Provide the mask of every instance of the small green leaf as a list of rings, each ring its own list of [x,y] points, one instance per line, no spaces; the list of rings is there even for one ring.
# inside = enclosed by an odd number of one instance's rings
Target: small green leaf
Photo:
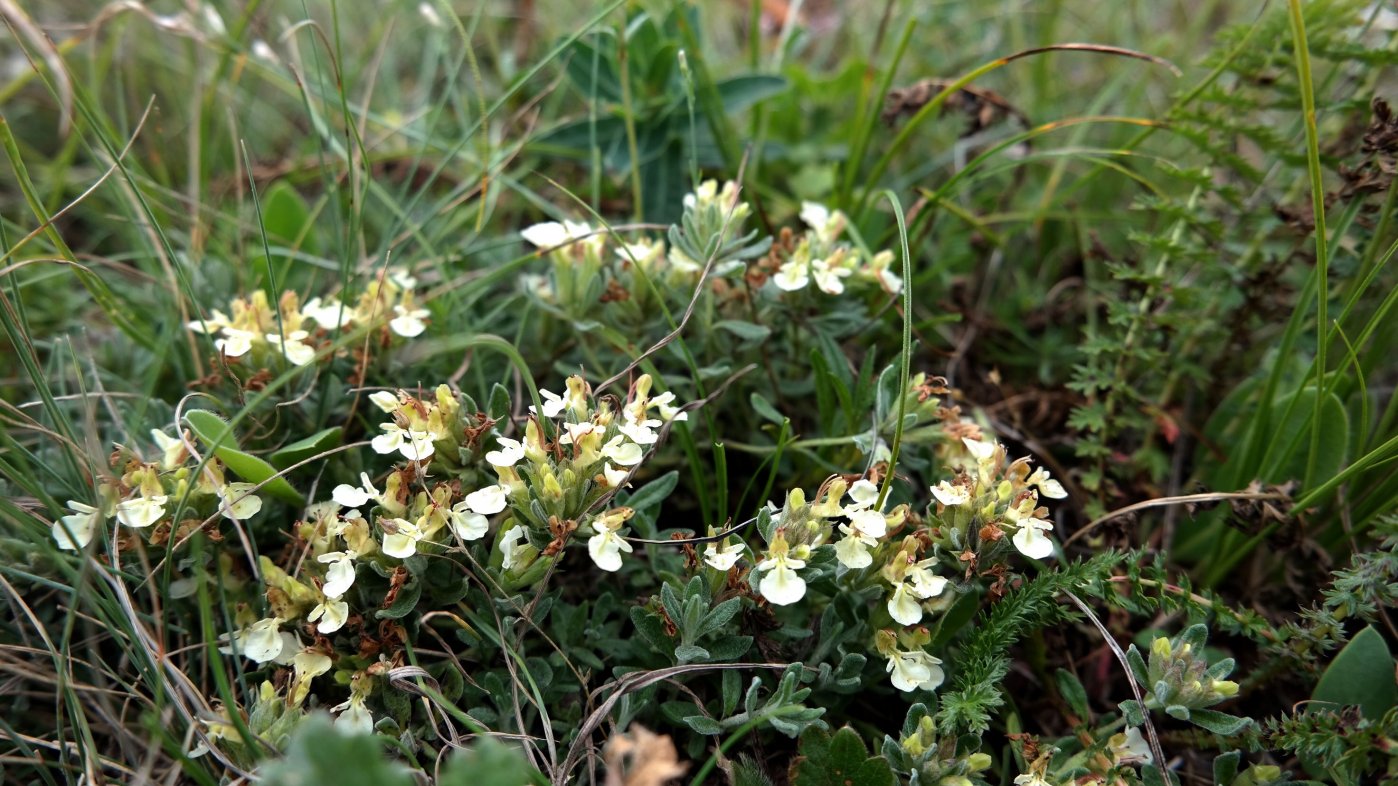
[[[1230,786],[1237,776],[1239,764],[1241,757],[1241,751],[1235,750],[1221,754],[1214,759],[1213,766],[1213,781],[1216,786]]]
[[[678,664],[682,665],[707,660],[709,656],[709,652],[701,646],[683,644],[675,648],[674,654]]]
[[[1140,703],[1134,700],[1127,700],[1120,702],[1119,707],[1128,726],[1142,726],[1145,722],[1145,717]]]
[[[1372,626],[1365,626],[1337,655],[1325,671],[1311,696],[1314,701],[1346,706],[1358,705],[1366,718],[1377,721],[1398,702],[1398,689],[1395,685],[1395,662],[1382,636]]]
[[[683,722],[692,729],[695,733],[703,735],[712,736],[718,735],[722,732],[722,728],[720,724],[712,718],[701,715],[691,715],[683,718]]]
[[[771,329],[764,325],[740,320],[724,320],[714,323],[713,327],[729,332],[743,340],[756,342],[767,339],[771,334]]]
[[[870,756],[864,742],[851,727],[843,727],[833,735],[818,727],[810,727],[800,737],[799,756],[793,768],[792,786],[893,786],[894,777],[888,761],[880,756]]]
[[[279,469],[283,469],[330,449],[340,446],[342,442],[342,427],[335,426],[321,431],[283,447],[269,456],[270,462]]]
[[[411,613],[416,607],[420,598],[422,589],[422,582],[420,578],[414,576],[407,584],[400,588],[392,603],[387,607],[376,611],[375,616],[379,619],[399,619]]]
[[[214,454],[231,471],[248,483],[266,483],[260,488],[265,492],[299,508],[304,506],[306,500],[286,480],[278,476],[276,468],[261,459],[238,450],[236,441],[230,433],[229,425],[215,414],[205,410],[195,410],[185,413],[185,419],[200,441],[210,447],[214,447]]]
[[[1251,719],[1244,717],[1240,717],[1209,709],[1194,709],[1189,712],[1188,720],[1192,723],[1213,733],[1225,736],[1237,734],[1251,724]]]
[[[769,401],[756,391],[750,394],[750,403],[756,413],[765,419],[779,426],[785,422],[785,418],[781,415]]]
[[[1082,723],[1090,720],[1090,711],[1086,691],[1077,677],[1070,672],[1060,668],[1056,672],[1056,681],[1061,695]]]
[[[507,389],[499,383],[495,383],[492,388],[487,409],[490,417],[496,420],[502,420],[509,416],[511,411],[511,397]]]

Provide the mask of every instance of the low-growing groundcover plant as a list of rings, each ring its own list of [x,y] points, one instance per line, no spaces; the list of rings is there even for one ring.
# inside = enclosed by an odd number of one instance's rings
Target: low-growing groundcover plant
[[[1379,3],[1292,0],[1240,16],[1225,2],[1191,12],[1067,2],[987,14],[981,4],[626,3],[269,3],[4,3],[0,317],[7,341],[0,370],[1,770],[7,783],[699,784],[829,786],[1397,782],[1398,412],[1395,397],[1398,124],[1389,106],[1398,17]]]

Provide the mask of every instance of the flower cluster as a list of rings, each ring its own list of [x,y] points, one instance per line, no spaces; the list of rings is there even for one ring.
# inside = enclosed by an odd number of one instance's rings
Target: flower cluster
[[[1008,535],[1015,549],[1031,559],[1045,559],[1054,553],[1054,544],[1046,534],[1054,527],[1048,519],[1048,510],[1040,505],[1040,496],[1061,500],[1067,496],[1066,490],[1041,467],[1030,471],[1028,457],[1008,462],[1003,444],[964,437],[961,442],[966,452],[959,457],[961,470],[953,480],[941,482],[930,490],[937,503],[936,521],[942,523],[947,546],[955,550],[992,548]]]
[[[188,497],[187,515],[204,511],[234,520],[248,519],[261,512],[263,501],[253,491],[256,484],[227,480],[224,466],[216,459],[209,459],[196,477],[192,460],[183,439],[170,436],[161,430],[154,429],[149,433],[161,457],[158,461],[144,461],[133,455],[119,479],[99,486],[95,505],[69,499],[67,506],[72,513],[58,518],[52,525],[52,535],[59,548],[76,551],[87,546],[105,523],[114,517],[121,525],[136,530],[147,530],[158,524],[163,537],[168,534],[169,519],[176,501]],[[202,524],[201,519],[191,518],[181,523],[183,529],[196,528]]]
[[[538,557],[556,558],[576,531],[588,535],[588,552],[596,565],[606,571],[620,570],[623,554],[633,550],[621,533],[634,511],[626,507],[598,511],[621,488],[659,440],[666,425],[689,417],[676,403],[672,391],[651,396],[653,381],[649,375],[638,376],[624,401],[607,398],[596,402],[582,377],[569,377],[563,394],[540,390],[540,405],[532,408],[521,440],[497,435],[497,449],[486,454],[486,460],[498,475],[501,487],[510,490],[506,498],[512,510],[500,537],[500,564],[508,579],[529,583],[550,561]]]
[[[1211,707],[1236,695],[1239,687],[1236,682],[1224,679],[1233,670],[1234,662],[1227,658],[1210,666],[1202,649],[1207,630],[1202,624],[1188,629],[1173,641],[1166,637],[1158,637],[1152,643],[1146,668],[1147,683],[1152,689],[1151,697],[1162,708],[1170,709],[1180,707],[1191,710]]]
[[[771,280],[778,289],[787,292],[800,291],[812,283],[821,291],[830,295],[841,295],[845,290],[844,280],[853,276],[876,283],[889,293],[896,294],[901,291],[903,280],[890,269],[895,258],[890,250],[883,250],[866,259],[852,246],[839,240],[849,222],[842,212],[813,202],[803,202],[799,216],[808,228],[805,233],[777,246],[774,250],[774,258],[779,265]]]
[[[622,487],[670,422],[688,419],[670,392],[651,395],[652,379],[644,374],[634,382],[625,400],[595,400],[582,377],[569,377],[563,394],[540,390],[540,403],[526,419],[522,439],[505,436],[490,419],[442,385],[422,399],[403,391],[374,393],[370,401],[390,417],[370,443],[376,453],[398,455],[405,461],[379,481],[362,472],[357,482],[335,485],[329,499],[310,505],[295,530],[309,558],[295,577],[264,558],[260,565],[270,616],[258,619],[243,618],[228,647],[255,662],[294,666],[293,694],[304,698],[312,681],[337,663],[351,682],[351,697],[336,707],[341,725],[368,730],[374,722],[365,701],[373,693],[372,669],[356,668],[353,660],[341,663],[328,637],[360,625],[356,601],[389,603],[357,589],[360,570],[369,569],[379,576],[409,575],[403,564],[423,552],[441,553],[453,545],[483,541],[492,530],[491,518],[504,513],[496,532],[491,563],[507,586],[522,586],[536,580],[579,532],[595,565],[608,572],[620,569],[623,555],[633,549],[621,534],[634,511],[625,507],[602,509],[613,492]],[[314,630],[315,645],[303,647],[299,633]],[[433,474],[449,478],[432,482]]]
[[[938,570],[949,555],[957,555],[955,564],[994,560],[1005,552],[1001,541],[1012,542],[1020,553],[1039,560],[1052,554],[1053,544],[1044,533],[1052,528],[1045,509],[1038,506],[1039,492],[1054,499],[1066,496],[1065,489],[1042,468],[1030,471],[1028,458],[1007,463],[1003,445],[965,437],[959,440],[963,452],[955,456],[962,468],[953,481],[943,481],[929,490],[936,506],[924,517],[916,516],[905,503],[886,510],[877,477],[830,477],[810,502],[802,489],[790,490],[781,509],[771,505],[759,516],[759,528],[767,547],[757,555],[749,579],[753,590],[773,606],[793,605],[805,597],[812,581],[831,576],[853,588],[882,586],[887,621],[893,626],[878,632],[873,649],[887,659],[892,683],[901,690],[934,689],[941,681],[940,662],[923,650],[925,629],[918,627],[928,612],[943,610],[950,602],[950,579]],[[702,559],[710,569],[727,572],[746,554],[746,545],[730,534],[707,544]]]
[[[265,290],[256,290],[247,298],[235,298],[230,305],[231,315],[215,308],[207,318],[188,322],[187,328],[196,332],[216,336],[214,345],[225,358],[248,358],[254,363],[265,365],[274,357],[280,356],[295,366],[303,366],[313,362],[318,351],[318,340],[328,332],[354,325],[375,326],[382,324],[394,335],[412,339],[424,332],[429,311],[416,305],[414,291],[418,281],[404,271],[395,269],[373,280],[354,303],[343,303],[336,299],[316,297],[302,304],[294,291],[283,292],[274,309]]]

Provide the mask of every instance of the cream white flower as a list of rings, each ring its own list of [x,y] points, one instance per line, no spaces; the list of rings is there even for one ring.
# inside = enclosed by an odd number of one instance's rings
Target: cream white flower
[[[891,294],[900,294],[903,282],[900,276],[893,272],[891,268],[892,264],[895,260],[894,254],[888,250],[881,250],[869,261],[866,272],[877,281],[885,291]]]
[[[632,243],[622,243],[615,251],[616,256],[624,263],[632,263],[647,271],[653,270],[657,262],[665,256],[666,250],[664,241],[654,241],[644,238],[638,242]]]
[[[911,583],[914,591],[923,599],[928,599],[939,596],[944,590],[949,580],[932,572],[933,559],[926,559],[917,563],[908,571],[907,578]]]
[[[260,620],[238,631],[233,637],[233,642],[238,653],[258,663],[265,663],[277,659],[284,649],[285,641],[278,629],[283,620],[274,617]]]
[[[252,332],[231,327],[226,325],[222,330],[222,337],[215,340],[215,346],[225,357],[240,357],[246,354],[251,350],[253,340],[257,335]]]
[[[371,439],[371,448],[381,454],[388,454],[397,451],[410,461],[420,461],[432,457],[434,450],[431,432],[404,429],[393,423],[384,423],[379,426],[384,433]]]
[[[814,202],[804,201],[801,206],[800,215],[801,220],[814,231],[818,239],[823,243],[828,244],[834,242],[844,230],[847,224],[847,219],[842,212],[829,210],[826,206]]]
[[[604,467],[603,472],[604,479],[608,488],[615,488],[625,482],[630,473],[625,469],[620,469],[616,467],[611,463],[607,463]]]
[[[503,570],[509,570],[513,567],[517,549],[521,546],[525,538],[525,529],[521,526],[514,526],[501,536],[499,544],[502,560],[502,566]]]
[[[887,610],[893,619],[903,625],[908,626],[917,624],[923,616],[922,601],[938,596],[943,592],[948,582],[946,578],[937,575],[931,571],[932,559],[927,559],[919,562],[908,569],[905,580],[898,583],[887,602]]]
[[[1053,525],[1048,521],[1030,518],[1019,522],[1019,528],[1012,537],[1013,544],[1023,555],[1035,559],[1043,559],[1052,555],[1054,548],[1053,541],[1042,533],[1053,529]]]
[[[318,621],[317,630],[323,634],[329,634],[339,630],[346,622],[348,618],[349,608],[347,603],[341,600],[327,598],[319,604],[309,613],[307,620],[314,623]]]
[[[971,498],[969,489],[961,485],[955,485],[947,481],[942,481],[938,485],[931,487],[931,494],[943,505],[950,507],[961,505],[969,502]]]
[[[879,494],[879,487],[868,479],[860,479],[851,486],[847,494],[851,502],[845,509],[847,514],[852,511],[862,510],[870,507],[877,502]]]
[[[563,433],[559,439],[560,444],[566,445],[573,444],[579,441],[584,437],[595,432],[599,431],[598,426],[590,421],[577,422],[579,423],[566,422],[562,424]]]
[[[231,319],[223,312],[217,309],[212,309],[209,317],[203,320],[196,320],[186,323],[186,328],[194,332],[208,335],[220,332],[231,324]]]
[[[1128,727],[1124,733],[1120,733],[1110,738],[1109,743],[1114,762],[1116,765],[1152,764],[1154,760],[1153,754],[1147,741],[1137,727]]]
[[[1048,471],[1042,467],[1038,467],[1027,479],[1027,484],[1038,488],[1045,497],[1056,499],[1063,499],[1069,495],[1059,481],[1051,478]]]
[[[1055,784],[1035,772],[1021,774],[1016,776],[1013,782],[1015,786],[1055,786]]]
[[[838,295],[844,292],[843,278],[850,276],[853,271],[842,265],[832,265],[824,259],[816,259],[811,262],[811,275],[819,289],[827,294]]]
[[[354,562],[358,555],[353,549],[341,552],[330,552],[319,555],[317,561],[327,566],[325,581],[322,587],[322,591],[325,596],[332,599],[337,599],[343,596],[354,583],[356,576]]]
[[[313,649],[301,649],[292,657],[293,679],[288,699],[292,706],[299,706],[309,694],[311,681],[329,671],[333,664],[332,659],[324,653]]]
[[[985,462],[989,460],[994,456],[996,445],[993,441],[984,441],[963,437],[962,441],[964,445],[974,458],[981,462]]]
[[[300,680],[307,680],[328,673],[333,663],[332,659],[324,653],[311,649],[302,649],[293,656],[292,662],[296,678]]]
[[[264,335],[265,340],[274,347],[279,349],[289,362],[298,366],[303,366],[313,361],[316,353],[315,349],[304,341],[310,337],[306,330],[296,330],[282,335],[274,333],[268,333]]]
[[[568,221],[561,222],[547,222],[533,225],[522,230],[520,234],[523,239],[540,249],[549,250],[588,237],[593,231],[591,226],[585,223]]]
[[[886,669],[890,674],[890,681],[898,689],[907,693],[922,687],[932,691],[941,685],[944,679],[944,672],[941,667],[942,661],[921,650],[917,650],[910,652],[894,652],[890,657]]]
[[[312,319],[320,326],[327,329],[341,328],[353,321],[354,312],[333,298],[323,300],[319,297],[314,297],[299,308],[302,314]]]
[[[475,513],[487,516],[496,514],[504,510],[508,503],[508,487],[500,484],[488,486],[466,495],[465,504]]]
[[[374,486],[370,478],[366,472],[360,472],[361,486],[356,487],[345,484],[339,484],[332,491],[332,499],[340,505],[349,508],[357,508],[363,506],[371,500],[377,500],[380,493]]]
[[[806,287],[810,281],[810,272],[808,262],[793,259],[782,264],[772,279],[775,286],[784,291],[797,291]]]
[[[472,541],[480,539],[487,534],[489,522],[486,516],[470,510],[468,502],[462,501],[452,507],[449,521],[453,531],[458,537],[465,541]]]
[[[397,316],[388,322],[390,329],[397,335],[408,338],[413,338],[423,333],[426,328],[425,319],[430,316],[430,311],[426,309],[409,309],[401,305],[394,305],[394,311]]]
[[[424,534],[414,523],[401,518],[387,519],[387,524],[391,526],[393,531],[389,532],[387,526],[383,539],[382,551],[389,556],[406,559],[416,554],[418,542],[423,539]]]
[[[167,496],[163,495],[141,496],[118,503],[116,507],[116,517],[121,524],[135,528],[145,528],[155,523],[164,515]]]
[[[643,451],[640,445],[628,441],[621,435],[615,435],[602,449],[602,454],[616,464],[627,467],[635,466],[643,460]]]
[[[717,542],[709,542],[705,548],[703,561],[712,568],[725,573],[734,566],[745,550],[744,544],[740,541],[720,547]]]
[[[923,616],[921,600],[913,590],[910,584],[904,582],[897,585],[897,586],[887,602],[887,609],[891,617],[898,623],[906,626],[918,624]]]
[[[365,698],[362,694],[354,692],[347,701],[333,707],[331,711],[340,713],[335,722],[336,728],[341,728],[352,734],[369,734],[373,732],[374,722],[371,714],[365,704]]]
[[[412,275],[411,271],[404,267],[399,266],[387,269],[387,277],[390,282],[401,290],[415,290],[418,284],[418,279]]]
[[[622,562],[621,552],[632,553],[634,547],[617,534],[617,529],[607,525],[602,517],[591,523],[595,533],[588,541],[589,555],[597,566],[605,571],[614,572],[620,569]],[[617,528],[621,525],[618,521]]]
[[[656,443],[660,436],[653,430],[662,424],[660,420],[650,419],[638,421],[629,419],[618,428],[620,432],[638,445],[648,445]]]
[[[667,391],[651,398],[648,402],[648,407],[655,407],[660,417],[663,422],[680,421],[688,420],[688,412],[683,411],[673,403],[676,398],[673,392]]]
[[[769,602],[778,605],[788,605],[798,601],[805,595],[806,583],[796,572],[806,565],[805,561],[789,557],[785,542],[779,540],[780,546],[772,550],[765,559],[758,563],[757,570],[766,574],[759,583],[759,591]]]
[[[245,520],[257,514],[262,509],[263,503],[261,498],[251,493],[256,488],[257,484],[242,482],[228,482],[217,491],[220,501],[220,511],[224,518],[235,520]]]
[[[488,463],[497,468],[505,468],[512,467],[525,457],[525,451],[523,445],[518,440],[502,437],[497,437],[497,450],[486,453],[485,458]]]
[[[540,388],[539,392],[542,402],[542,408],[544,417],[553,418],[558,417],[563,411],[567,405],[565,400],[559,395]],[[529,408],[531,412],[535,412],[536,408],[532,404]]]
[[[106,515],[99,509],[74,500],[69,500],[66,506],[75,513],[60,517],[52,526],[52,535],[59,548],[66,550],[77,550],[86,546],[91,540],[100,524],[106,519]]]
[[[399,408],[400,403],[397,395],[390,391],[384,390],[382,391],[377,391],[369,395],[369,400],[377,407],[384,412],[388,414],[394,414]]]
[[[168,436],[161,429],[151,429],[150,434],[157,446],[162,451],[162,458],[160,464],[161,469],[166,471],[175,469],[182,465],[187,455],[187,449],[182,439]]]
[[[835,546],[837,561],[851,569],[860,569],[868,567],[872,564],[872,556],[869,550],[877,546],[878,540],[886,534],[887,524],[885,517],[877,511],[867,509],[854,511],[849,513],[850,522],[839,526],[838,530],[846,536]]]

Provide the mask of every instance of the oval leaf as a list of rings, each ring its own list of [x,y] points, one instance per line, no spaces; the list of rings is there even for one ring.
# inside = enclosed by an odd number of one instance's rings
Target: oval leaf
[[[207,410],[194,410],[185,414],[185,420],[201,442],[213,449],[215,455],[232,472],[247,482],[262,484],[261,490],[297,507],[305,506],[305,499],[286,480],[278,476],[276,468],[261,459],[236,449],[236,441],[231,434],[229,426],[222,418]]]

